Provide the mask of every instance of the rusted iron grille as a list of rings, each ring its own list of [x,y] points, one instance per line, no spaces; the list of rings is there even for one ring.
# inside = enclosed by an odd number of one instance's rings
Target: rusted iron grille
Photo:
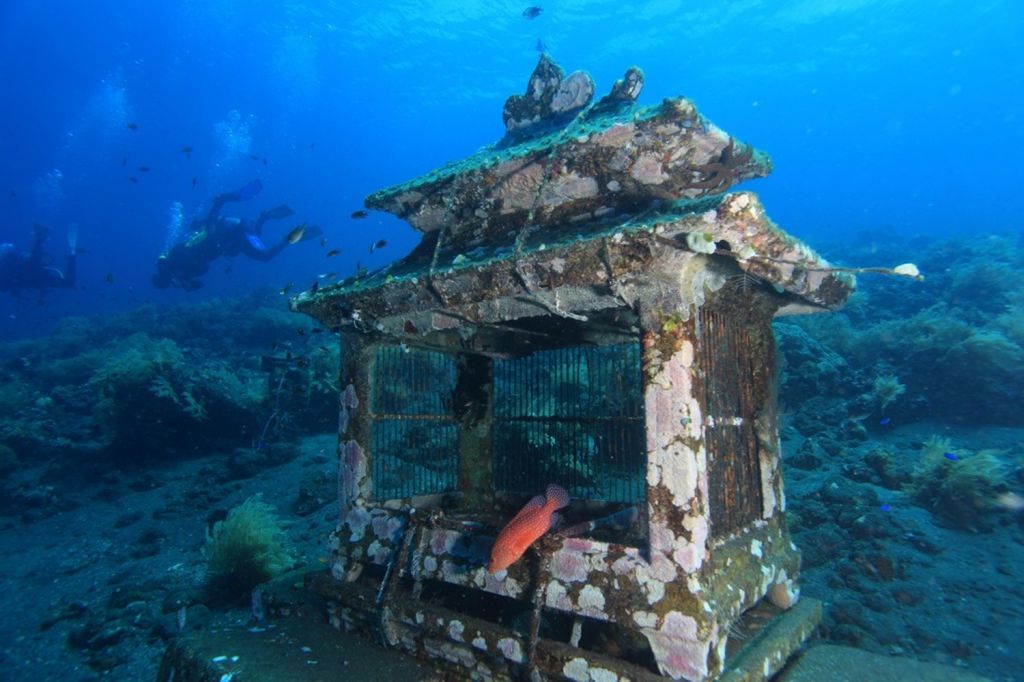
[[[616,502],[636,502],[643,499],[645,451],[639,342],[615,345],[562,348],[538,351],[522,358],[494,360],[494,457],[495,489],[501,492],[535,494],[551,483],[563,484],[573,497]]]
[[[710,424],[706,429],[712,537],[721,537],[748,525],[761,516],[762,505],[759,455],[754,422],[759,406],[755,397],[759,392],[755,382],[764,374],[754,368],[758,355],[752,343],[749,331],[743,321],[725,314],[704,309],[700,312],[701,339],[701,362],[706,369],[705,404]]]
[[[456,366],[453,358],[441,353],[408,349],[397,346],[379,346],[376,351],[372,376],[371,411],[371,445],[374,494],[378,499],[393,499],[455,490],[458,480],[458,427],[454,417],[452,396],[456,385]]]

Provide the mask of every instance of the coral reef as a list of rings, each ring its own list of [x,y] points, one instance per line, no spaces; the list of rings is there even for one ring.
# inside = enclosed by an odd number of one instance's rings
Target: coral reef
[[[0,344],[0,406],[6,418],[0,422],[0,443],[12,448],[24,463],[76,460],[79,471],[83,463],[106,461],[124,465],[209,451],[251,447],[261,438],[264,445],[327,427],[335,420],[337,345],[321,338],[315,342],[303,334],[309,322],[272,306],[269,300],[257,296],[237,301],[212,301],[166,309],[145,306],[125,314],[104,318],[66,318],[55,332],[46,337]],[[282,372],[269,373],[260,357],[276,357]]]
[[[793,381],[807,382],[814,375],[819,392],[847,396],[850,384],[859,387],[866,399],[854,408],[877,419],[888,417],[904,423],[921,419],[966,424],[1024,425],[1024,411],[1019,408],[1024,392],[1024,282],[1010,274],[1024,266],[1024,251],[1020,237],[992,237],[985,239],[950,239],[940,242],[903,245],[891,238],[880,255],[878,242],[835,248],[846,258],[863,262],[880,258],[906,258],[911,247],[928,279],[913,283],[891,278],[864,278],[861,290],[847,309],[836,315],[787,320],[776,326],[785,355],[795,352],[793,327],[799,327],[816,340],[821,368],[814,372],[815,359],[787,358],[791,371],[783,394],[788,401]],[[836,354],[847,363],[840,376],[830,368],[836,366]],[[898,377],[899,387],[884,377]]]

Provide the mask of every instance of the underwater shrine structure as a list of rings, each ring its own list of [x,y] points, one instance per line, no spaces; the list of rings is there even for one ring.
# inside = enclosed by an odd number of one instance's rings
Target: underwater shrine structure
[[[296,296],[291,305],[341,335],[338,493],[341,513],[331,539],[331,570],[310,578],[313,588],[327,599],[330,623],[455,668],[474,678],[760,680],[778,671],[819,624],[822,604],[799,596],[800,554],[787,532],[780,452],[773,317],[838,309],[853,291],[854,279],[772,224],[756,194],[730,188],[771,172],[769,156],[712,125],[686,98],[638,106],[644,75],[635,66],[600,100],[587,73],[565,73],[545,55],[531,76],[526,94],[509,97],[504,110],[506,137],[471,157],[368,197],[365,205],[403,217],[423,235],[418,248],[386,268]],[[495,536],[524,503],[555,482],[573,498],[561,521],[505,572],[488,573],[487,560]]]

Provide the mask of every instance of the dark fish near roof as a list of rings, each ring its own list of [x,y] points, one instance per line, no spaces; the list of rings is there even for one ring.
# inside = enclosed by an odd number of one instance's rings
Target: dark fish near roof
[[[370,246],[369,251],[371,253],[376,250],[385,247],[387,244],[387,240],[382,239],[375,242]]]
[[[539,17],[543,10],[540,6],[532,6],[527,8],[522,12],[522,16],[527,19],[531,20]]]
[[[353,219],[362,219],[366,218],[370,213],[366,210],[361,209],[352,212],[350,216]]]

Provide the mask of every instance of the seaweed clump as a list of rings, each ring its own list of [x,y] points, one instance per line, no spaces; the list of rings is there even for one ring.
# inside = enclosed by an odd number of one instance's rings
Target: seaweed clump
[[[996,511],[1000,511],[999,498],[1008,491],[1007,466],[1002,460],[998,451],[987,449],[973,453],[954,448],[948,439],[932,436],[924,445],[919,462],[913,471],[910,492],[916,500],[930,510],[940,521],[955,528],[976,531],[992,531]]]
[[[291,567],[293,559],[286,545],[285,534],[272,507],[261,501],[260,495],[254,495],[229,511],[225,519],[214,524],[212,530],[208,530],[204,552],[207,559],[206,586],[207,594],[211,601],[224,603],[244,600],[254,587],[279,575]]]

